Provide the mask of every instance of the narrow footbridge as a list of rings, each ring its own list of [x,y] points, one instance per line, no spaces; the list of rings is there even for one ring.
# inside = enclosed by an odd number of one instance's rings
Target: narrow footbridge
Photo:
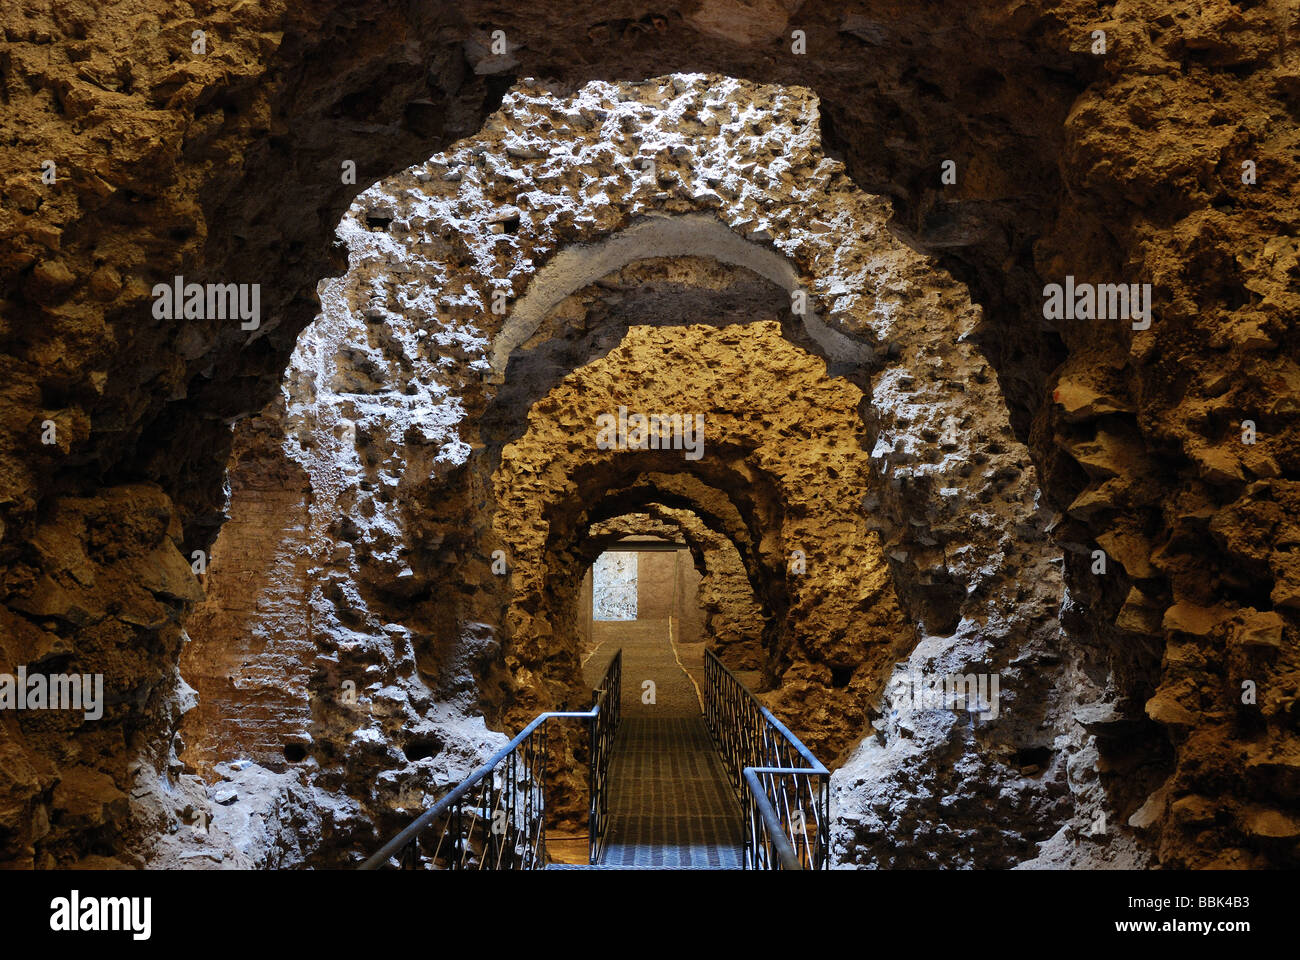
[[[672,644],[660,638],[631,635],[613,656],[594,689],[591,710],[542,713],[495,755],[370,857],[361,869],[392,867],[442,869],[823,869],[828,865],[829,772],[712,652],[705,650],[698,681],[679,664]],[[551,856],[547,841],[546,779],[551,759],[547,734],[560,724],[586,726],[589,794],[585,864]],[[624,667],[637,682],[624,689]]]

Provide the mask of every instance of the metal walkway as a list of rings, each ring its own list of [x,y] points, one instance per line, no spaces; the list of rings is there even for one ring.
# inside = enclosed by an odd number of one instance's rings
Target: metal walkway
[[[597,865],[629,868],[740,869],[743,857],[743,828],[739,806],[705,722],[695,684],[677,660],[667,632],[667,620],[630,624],[619,641],[623,652],[622,721],[614,744],[610,782],[610,815],[605,851]],[[604,651],[598,649],[590,662],[600,662]]]
[[[587,662],[609,662],[594,682],[591,710],[542,713],[487,762],[428,809],[361,865],[363,870],[392,866],[440,869],[824,869],[829,863],[829,772],[715,655],[699,647],[684,669],[664,627],[639,622],[621,633],[618,652],[594,650]],[[589,806],[586,861],[581,864],[556,863],[547,853],[546,781],[552,768],[548,731],[554,724],[587,725]]]

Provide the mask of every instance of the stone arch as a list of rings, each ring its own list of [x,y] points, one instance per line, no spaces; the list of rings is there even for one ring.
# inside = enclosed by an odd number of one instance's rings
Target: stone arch
[[[624,85],[594,82],[566,99],[527,82],[516,87],[481,135],[364,192],[339,230],[351,250],[349,275],[325,284],[327,302],[339,295],[338,309],[367,318],[335,344],[346,356],[344,378],[368,390],[377,372],[401,382],[411,398],[387,425],[387,445],[399,446],[410,425],[409,409],[425,399],[438,406],[444,397],[426,393],[425,358],[415,343],[398,343],[399,369],[385,370],[384,319],[404,316],[441,329],[450,321],[486,335],[449,334],[439,341],[459,354],[457,383],[467,406],[491,401],[491,384],[481,394],[467,378],[491,380],[523,331],[574,282],[567,247],[595,248],[612,265],[673,235],[698,245],[701,237],[787,284],[795,273],[806,283],[814,313],[841,342],[858,343],[871,388],[865,410],[879,483],[871,507],[895,565],[902,599],[914,618],[936,633],[950,634],[965,612],[981,618],[979,581],[989,581],[973,557],[1007,558],[1000,546],[1008,531],[1034,530],[1030,552],[1047,550],[1028,453],[1014,435],[995,375],[970,340],[981,315],[962,287],[887,231],[888,204],[856,190],[838,163],[819,153],[816,99],[800,88],[764,88],[727,78],[677,77]],[[693,108],[703,116],[736,91],[758,99],[777,121],[760,137],[738,118],[705,123],[678,151],[656,137],[665,118]],[[974,530],[981,543],[956,560],[941,548],[958,535],[951,520],[991,502],[1014,516]],[[424,443],[446,442],[438,458],[461,463],[476,441],[474,424],[463,419],[439,436],[424,435]],[[776,134],[786,147],[777,167],[763,167],[761,144]],[[566,180],[564,173],[600,161],[600,180]],[[505,316],[490,310],[495,289],[519,298]],[[657,163],[657,180],[650,184],[639,166],[647,158]],[[447,188],[447,172],[462,166],[474,172]],[[405,267],[385,281],[382,267],[397,258]],[[491,222],[513,224],[511,233],[483,230]],[[1059,587],[1059,574],[1048,574],[1047,589]],[[567,139],[572,151],[551,149]]]
[[[629,482],[598,480],[588,490],[598,490],[589,506],[578,513],[571,525],[553,523],[543,553],[542,567],[547,571],[546,593],[554,591],[554,572],[583,567],[591,561],[596,546],[583,531],[639,508],[684,512],[697,519],[702,528],[736,549],[747,584],[759,604],[763,618],[755,632],[762,638],[771,640],[774,626],[788,614],[789,599],[785,584],[783,556],[769,548],[765,557],[758,541],[766,531],[780,528],[780,519],[738,506],[727,489],[718,480],[726,474],[718,471],[706,479],[692,472],[657,473],[631,463],[615,465]],[[701,574],[703,570],[703,546],[680,525]],[[774,478],[753,476],[750,481],[775,491]],[[585,499],[580,493],[575,503]]]
[[[734,545],[752,583],[759,579],[764,560],[759,554],[758,538],[726,491],[711,485],[693,473],[660,475],[640,473],[626,486],[609,488],[604,498],[592,505],[583,515],[585,522],[594,524],[611,518],[619,512],[645,506],[660,505],[672,508],[690,510],[708,528]]]
[[[512,651],[543,638],[541,645],[525,649],[525,655],[556,667],[552,680],[560,691],[576,688],[578,677],[571,636],[562,633],[581,572],[595,558],[586,534],[591,525],[655,503],[690,511],[712,530],[736,545],[755,593],[762,597],[773,617],[786,617],[789,605],[783,580],[781,557],[770,532],[780,526],[778,482],[773,477],[750,471],[744,476],[749,496],[737,503],[738,472],[725,465],[699,471],[678,472],[666,456],[624,453],[595,464],[579,464],[571,476],[572,483],[556,496],[533,499],[534,489],[500,492],[493,522],[496,535],[493,542],[503,544],[511,561],[510,593],[501,619]],[[541,465],[535,460],[521,465],[516,457],[508,456],[494,478],[497,486],[532,474]],[[557,693],[549,698],[535,671],[528,674],[535,685],[523,713],[556,701]],[[517,506],[538,508],[520,513]]]
[[[908,647],[908,632],[895,600],[891,574],[877,536],[869,530],[859,503],[871,487],[869,454],[858,415],[862,392],[847,380],[826,378],[824,361],[789,344],[774,321],[721,332],[707,326],[631,329],[618,349],[572,373],[530,413],[528,431],[505,449],[493,482],[497,507],[493,530],[514,562],[506,634],[516,660],[511,667],[535,681],[542,662],[559,684],[574,672],[572,629],[564,622],[583,562],[566,551],[591,522],[641,504],[674,498],[713,518],[746,558],[755,593],[763,598],[770,619],[765,628],[773,705],[807,741],[834,757],[851,745],[862,726],[831,722],[831,715],[862,719],[887,667]],[[602,450],[593,444],[595,420],[605,405],[616,403],[647,411],[673,402],[706,410],[715,447],[698,461],[685,460],[680,452]],[[677,374],[671,381],[639,378],[634,373],[647,357],[660,358]],[[862,667],[853,686],[832,683],[836,670]],[[556,589],[555,571],[568,570],[568,589]],[[812,724],[808,705],[816,701],[824,715]],[[804,483],[816,477],[816,495],[809,496]],[[770,398],[758,411],[752,408],[753,397]],[[789,561],[796,553],[803,555],[797,571]]]
[[[482,438],[494,467],[500,446],[517,436],[527,410],[544,397],[568,372],[602,357],[617,346],[631,326],[675,326],[705,323],[719,328],[747,324],[757,319],[777,319],[787,340],[826,359],[804,329],[803,318],[795,314],[786,288],[745,267],[698,255],[636,259],[563,297],[530,327],[531,337],[511,354],[505,377],[486,404],[480,423]]]
[[[367,696],[404,695],[383,717],[349,717],[350,737],[334,749],[347,758],[367,736],[399,740],[422,725],[430,688],[506,729],[539,704],[514,697],[508,650],[520,640],[506,583],[490,569],[500,540],[482,417],[502,388],[494,364],[567,287],[561,270],[535,290],[533,281],[569,248],[594,247],[614,265],[625,255],[671,252],[666,240],[684,235],[688,253],[717,253],[789,290],[795,275],[810,295],[809,341],[825,351],[813,389],[858,384],[866,390],[844,416],[863,455],[862,480],[844,506],[844,519],[876,553],[869,592],[883,613],[872,625],[890,635],[842,685],[859,623],[875,614],[865,599],[816,588],[798,590],[799,611],[839,608],[836,627],[791,659],[771,704],[820,703],[804,730],[813,744],[876,731],[888,751],[904,749],[886,692],[887,670],[900,659],[917,669],[1005,661],[1021,650],[1061,595],[1027,453],[1014,436],[996,378],[970,340],[981,316],[961,286],[889,233],[887,202],[859,192],[817,142],[816,100],[799,88],[768,88],[728,78],[674,77],[637,84],[593,83],[572,94],[555,94],[530,81],[516,87],[480,134],[363,192],[338,229],[348,253],[348,272],[319,286],[323,313],[300,338],[284,384],[289,447],[319,494],[313,534],[329,552],[310,587],[321,630],[365,639],[372,648]],[[663,116],[689,108],[706,118],[678,144],[664,145]],[[443,686],[447,662],[474,664],[474,690]],[[941,756],[955,728],[942,722],[925,730],[931,756]],[[345,669],[333,665],[316,685],[322,703]],[[1022,568],[1036,571],[1029,590],[1008,590]],[[337,741],[348,725],[321,721],[322,735]],[[773,131],[784,140],[780,156],[763,148]],[[653,184],[639,172],[645,158],[657,163]],[[501,339],[522,304],[524,322]],[[395,779],[415,775],[397,758]],[[530,410],[553,414],[549,397]],[[872,781],[892,789],[893,771]]]
[[[547,313],[569,294],[636,261],[665,256],[696,256],[742,267],[782,287],[792,295],[802,290],[800,274],[793,263],[779,254],[775,248],[739,234],[718,217],[703,213],[688,213],[670,217],[650,212],[645,218],[595,243],[581,243],[562,248],[536,273],[493,342],[489,356],[494,376],[501,383],[511,354],[531,338]],[[873,353],[868,346],[828,325],[811,305],[800,317],[806,332],[828,360],[855,365],[869,363]]]
[[[588,528],[586,543],[598,548],[616,537],[649,533],[683,543],[690,554],[695,571],[699,577],[695,597],[700,629],[699,638],[732,669],[761,672],[766,661],[763,639],[764,609],[735,542],[715,529],[691,508],[652,501],[634,511],[593,523]]]

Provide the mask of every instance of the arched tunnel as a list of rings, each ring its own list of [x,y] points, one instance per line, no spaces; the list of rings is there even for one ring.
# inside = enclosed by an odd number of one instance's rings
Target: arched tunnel
[[[728,767],[709,692],[719,682],[825,767],[816,866],[847,868],[1266,869],[1300,864],[1300,504],[1297,198],[1300,12],[1290,3],[943,3],[698,0],[663,4],[195,3],[19,4],[1,14],[0,423],[0,863],[21,869],[357,867],[544,713],[587,711],[620,639],[625,733],[612,736],[613,790],[639,789],[621,749],[696,750],[727,804],[750,788]],[[577,722],[555,731],[543,764],[552,860],[596,840],[597,738]],[[593,567],[616,551],[651,559],[623,586],[663,615],[601,621]],[[997,703],[917,706],[906,691],[951,677],[993,680]],[[657,727],[646,680],[673,708],[674,740]]]

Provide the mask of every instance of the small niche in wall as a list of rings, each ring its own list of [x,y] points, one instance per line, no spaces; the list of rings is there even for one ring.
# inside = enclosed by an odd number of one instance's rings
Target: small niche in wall
[[[413,762],[424,759],[435,758],[440,751],[441,745],[433,740],[425,739],[417,739],[409,742],[403,747],[404,754],[408,760]]]
[[[301,762],[306,758],[307,752],[304,745],[297,743],[286,743],[284,746],[284,755],[287,762],[294,763]]]

